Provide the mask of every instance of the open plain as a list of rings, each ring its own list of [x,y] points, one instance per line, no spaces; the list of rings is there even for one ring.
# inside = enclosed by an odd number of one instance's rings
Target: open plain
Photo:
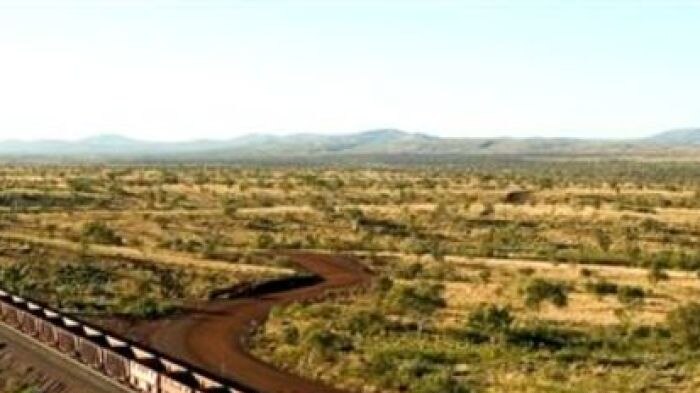
[[[693,162],[627,160],[551,162],[539,159],[506,160],[487,159],[460,166],[283,167],[8,165],[0,167],[0,286],[53,307],[264,392],[580,392],[692,392],[700,389],[698,302],[700,295],[700,171]],[[306,282],[312,276],[322,280],[299,286],[278,283]]]

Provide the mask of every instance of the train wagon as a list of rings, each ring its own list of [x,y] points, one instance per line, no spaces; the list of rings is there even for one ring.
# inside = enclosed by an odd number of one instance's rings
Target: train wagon
[[[19,327],[19,316],[17,307],[13,304],[5,304],[3,309],[4,311],[3,315],[3,319],[7,324],[15,327]]]
[[[159,382],[160,368],[156,358],[150,359],[130,360],[130,366],[129,377],[130,385],[141,392],[152,393],[160,393]]]
[[[79,360],[116,381],[126,384],[138,391],[146,393],[244,393],[236,386],[235,388],[204,371],[144,348],[126,339],[106,334],[97,328],[71,318],[33,301],[12,295],[0,289],[0,317],[5,323],[14,327],[37,340],[55,347],[60,351]]]
[[[76,334],[74,329],[71,329],[65,326],[57,326],[56,329],[57,340],[56,341],[56,346],[58,350],[68,355],[74,356],[77,352],[78,346],[78,337]]]
[[[57,337],[56,326],[52,322],[45,320],[41,320],[39,324],[39,331],[38,338],[43,342],[50,345],[55,346],[57,343]]]
[[[20,329],[26,334],[30,336],[35,336],[38,331],[38,320],[36,316],[29,312],[25,311],[21,313],[22,317],[20,323]]]
[[[59,314],[51,310],[47,309],[43,309],[44,316],[39,322],[39,331],[38,338],[45,343],[54,346],[57,344],[57,332],[56,327],[62,323]]]
[[[223,386],[217,386],[219,387],[215,387],[203,388],[205,387],[198,388],[193,391],[193,393],[243,393],[242,391],[235,389],[231,388],[227,388]]]
[[[196,380],[187,372],[170,373],[160,373],[160,393],[194,393],[192,386],[196,386]]]
[[[204,375],[196,372],[192,374],[194,379],[195,379],[197,388],[194,389],[194,393],[216,393],[239,392],[236,390],[230,390],[220,382],[210,377]]]
[[[21,306],[17,306],[17,321],[15,325],[17,328],[21,330],[27,313]]]
[[[159,361],[163,368],[163,372],[160,373],[159,380],[161,393],[193,393],[193,388],[197,382],[187,368],[181,364],[180,364],[160,356]]]
[[[103,370],[106,375],[119,381],[120,382],[129,382],[129,376],[130,366],[129,361],[130,351],[127,345],[110,345],[107,347],[102,349],[103,361]],[[108,345],[111,338],[107,337]]]
[[[82,328],[82,333],[79,339],[78,352],[80,360],[85,364],[88,365],[97,370],[101,370],[103,365],[103,356],[102,349],[108,345],[104,334],[100,331],[96,329],[83,325]]]
[[[39,330],[41,319],[42,310],[41,306],[31,302],[26,303],[27,309],[24,313],[21,323],[21,330],[27,335],[35,337],[39,334]]]
[[[102,369],[103,365],[103,349],[104,341],[99,337],[80,337],[78,341],[78,355],[81,362],[98,370]]]
[[[11,301],[8,296],[3,296],[2,293],[6,293],[2,291],[0,291],[0,318],[4,318],[6,311],[10,307]]]

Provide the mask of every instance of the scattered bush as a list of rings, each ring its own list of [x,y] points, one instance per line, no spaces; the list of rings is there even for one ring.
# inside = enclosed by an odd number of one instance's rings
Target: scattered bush
[[[416,383],[412,387],[411,391],[417,393],[468,393],[469,389],[462,384],[457,382],[447,371],[442,371],[440,372],[432,373],[422,377],[418,378]]]
[[[524,290],[525,294],[525,304],[529,307],[537,308],[545,300],[549,301],[554,305],[558,307],[565,307],[568,302],[568,287],[565,283],[554,281],[548,281],[544,279],[538,278],[528,283]]]
[[[618,290],[617,295],[618,299],[621,303],[628,304],[638,302],[642,300],[646,297],[646,293],[644,289],[640,287],[636,286],[621,286]]]
[[[332,360],[338,351],[349,351],[352,347],[352,341],[344,335],[333,332],[321,327],[317,328],[313,328],[306,331],[302,340],[302,344],[307,348],[309,353],[313,356],[319,356],[325,360]]]
[[[262,233],[258,236],[257,241],[257,247],[261,249],[266,249],[271,248],[273,247],[275,243],[275,239],[270,234],[266,233]]]
[[[83,177],[73,178],[67,180],[67,184],[70,189],[75,192],[79,192],[88,193],[93,191],[94,183],[96,182],[91,179]]]
[[[468,326],[471,328],[481,332],[490,333],[494,333],[506,331],[510,328],[514,320],[509,307],[502,307],[491,304],[489,305],[483,304],[470,312],[468,319]]]
[[[538,324],[533,326],[529,326],[512,329],[508,334],[507,339],[509,344],[534,350],[543,349],[556,350],[560,350],[566,347],[576,347],[582,344],[586,344],[587,338],[581,334],[576,332],[555,327],[542,324]]]
[[[111,245],[123,245],[124,243],[123,239],[112,229],[104,223],[100,221],[95,221],[84,224],[81,233],[81,242]]]
[[[535,273],[535,269],[531,267],[524,267],[518,269],[518,273],[524,276],[531,276]]]
[[[407,279],[416,279],[423,270],[423,265],[418,262],[413,262],[415,263],[410,263],[406,265],[402,265],[398,267],[395,274],[398,278]]]
[[[394,312],[415,314],[420,315],[427,315],[431,314],[438,309],[446,305],[442,295],[444,288],[442,285],[420,282],[415,285],[402,284],[393,286],[386,296],[385,302],[390,311]]]
[[[170,315],[176,311],[175,307],[162,300],[150,298],[151,297],[140,297],[132,299],[126,300],[123,308],[123,312],[131,317],[146,319],[153,319],[165,316]]]
[[[700,349],[700,304],[696,303],[690,303],[679,307],[671,312],[667,316],[667,323],[672,334],[682,344],[693,350]]]
[[[594,293],[600,296],[609,295],[617,295],[618,300],[622,303],[627,304],[638,302],[644,299],[646,295],[646,293],[644,289],[638,286],[619,285],[606,281],[603,280],[595,282],[590,282],[586,283],[586,289],[590,292]]]
[[[606,295],[617,294],[619,289],[618,285],[607,281],[602,280],[595,282],[588,282],[585,284],[587,291],[591,292],[600,296]]]
[[[582,277],[589,277],[593,276],[593,271],[588,268],[584,268],[580,269],[580,272],[579,272]]]
[[[651,283],[656,283],[663,280],[668,280],[669,276],[667,272],[661,268],[658,264],[654,264],[649,270],[648,274],[648,278]]]
[[[596,241],[598,245],[603,252],[607,252],[609,251],[612,244],[612,240],[610,236],[604,231],[602,229],[598,229],[595,231],[595,235]]]
[[[343,328],[354,335],[377,334],[385,330],[386,322],[385,317],[380,313],[376,311],[359,310],[357,311],[351,312],[342,319],[341,323]]]

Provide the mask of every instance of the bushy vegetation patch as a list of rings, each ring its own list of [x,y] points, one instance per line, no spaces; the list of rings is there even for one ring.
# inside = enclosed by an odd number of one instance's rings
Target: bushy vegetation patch
[[[541,278],[537,278],[527,283],[523,290],[525,298],[525,303],[527,306],[537,308],[543,301],[547,301],[558,307],[565,307],[568,302],[568,294],[569,290],[567,284],[562,282],[548,281]]]
[[[14,293],[42,301],[71,313],[95,316],[100,315],[122,315],[137,318],[154,318],[174,313],[183,302],[197,300],[206,300],[211,290],[231,284],[231,279],[215,271],[177,267],[162,266],[155,264],[132,262],[118,259],[108,260],[92,257],[68,254],[52,257],[45,256],[41,250],[35,250],[33,254],[22,256],[15,260],[7,260],[0,263],[0,286]]]
[[[258,355],[280,366],[308,376],[320,376],[353,391],[418,392],[524,391],[527,386],[543,392],[573,391],[578,392],[597,391],[602,385],[619,392],[632,392],[641,386],[653,386],[671,366],[677,371],[677,380],[690,381],[700,365],[697,356],[697,335],[691,330],[698,324],[693,319],[700,313],[697,305],[688,305],[670,314],[668,325],[613,326],[588,328],[522,319],[511,307],[492,303],[479,304],[468,311],[463,322],[456,326],[441,326],[426,317],[437,312],[432,307],[424,309],[396,308],[385,298],[393,290],[412,298],[425,283],[418,282],[380,287],[354,301],[336,300],[318,304],[297,304],[275,310],[267,324],[256,334],[253,344]],[[493,381],[495,374],[507,379]]]

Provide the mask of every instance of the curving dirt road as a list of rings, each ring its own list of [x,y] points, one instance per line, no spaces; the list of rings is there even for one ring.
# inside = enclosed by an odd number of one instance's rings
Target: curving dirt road
[[[249,354],[245,342],[253,326],[263,322],[273,306],[298,301],[310,300],[320,296],[330,290],[346,288],[367,284],[371,277],[360,265],[348,257],[302,253],[288,254],[298,265],[322,277],[323,281],[314,285],[257,297],[232,300],[215,301],[202,307],[187,317],[168,321],[147,329],[142,338],[152,347],[206,369],[225,378],[231,379],[251,388],[252,391],[264,393],[339,393],[339,391],[277,369],[261,361]]]

